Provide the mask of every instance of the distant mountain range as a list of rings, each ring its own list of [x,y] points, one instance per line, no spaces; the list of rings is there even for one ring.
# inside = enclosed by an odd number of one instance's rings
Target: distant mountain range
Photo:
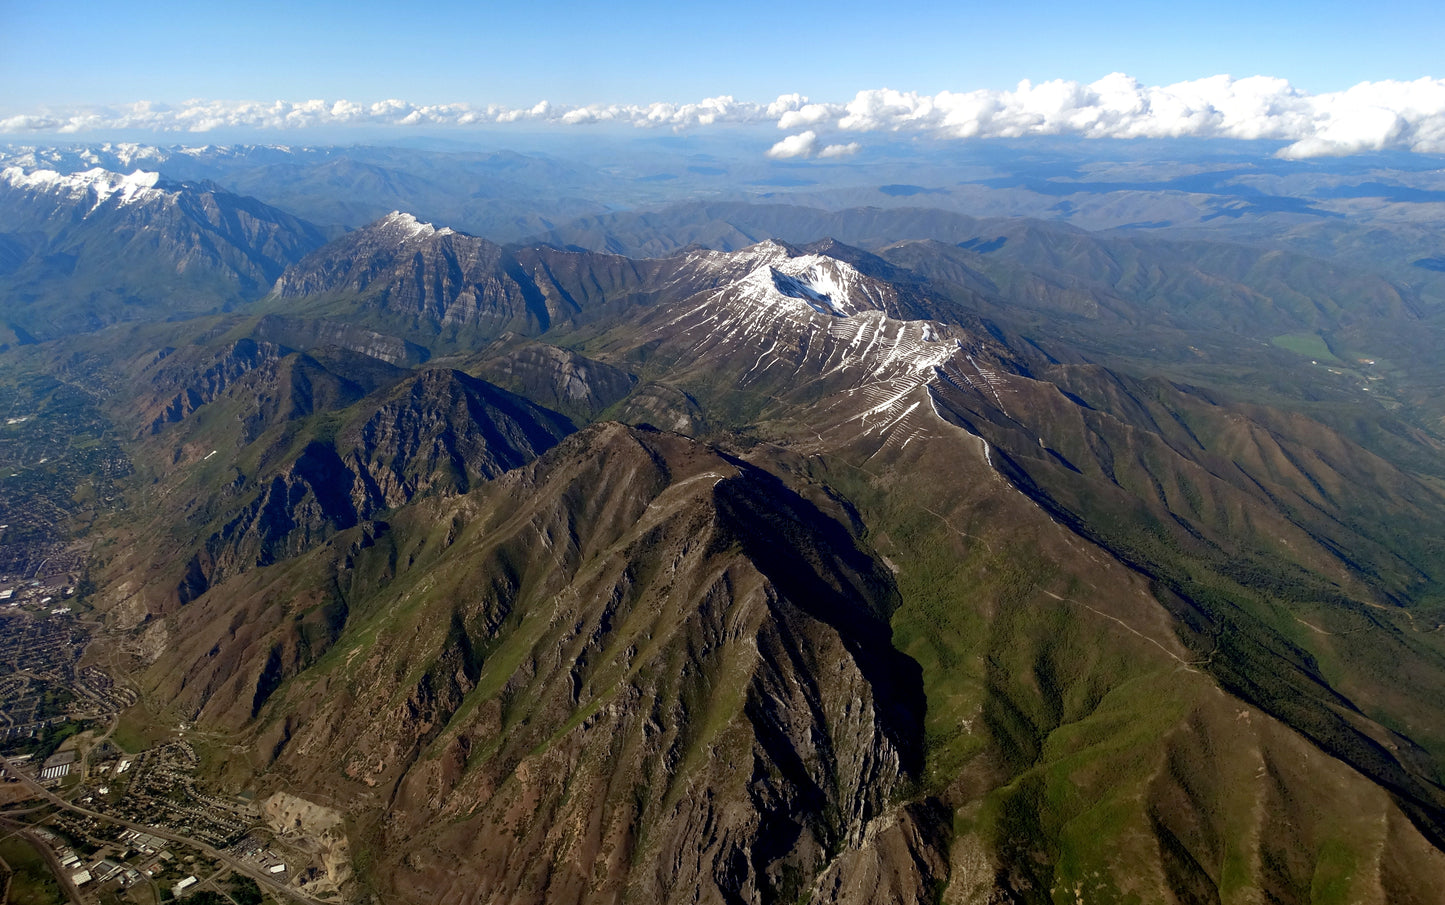
[[[223,310],[262,294],[285,267],[325,241],[316,227],[250,198],[227,193],[211,185],[168,183],[153,172],[113,173],[97,168],[69,175],[42,169],[28,172],[12,166],[0,172],[0,271],[4,278],[0,296],[10,330],[21,339],[46,339],[119,321]]]
[[[159,172],[172,181],[211,183],[283,208],[333,233],[359,227],[399,207],[509,241],[551,228],[554,224],[607,210],[607,203],[593,199],[598,192],[630,194],[630,182],[609,176],[593,167],[545,156],[505,152],[466,154],[426,152],[413,149],[249,146],[165,148],[130,144],[110,144],[76,148],[0,150],[0,166],[50,169],[69,174],[97,168],[128,173],[138,167]]]

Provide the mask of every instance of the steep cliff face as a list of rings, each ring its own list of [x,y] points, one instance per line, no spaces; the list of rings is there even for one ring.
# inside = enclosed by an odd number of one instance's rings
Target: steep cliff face
[[[322,295],[364,296],[383,311],[414,317],[435,325],[478,324],[492,330],[517,329],[529,332],[545,329],[548,319],[544,306],[502,268],[503,249],[491,242],[417,221],[408,214],[395,213],[348,235],[288,269],[277,281],[273,293],[283,299]]]
[[[142,405],[148,431],[153,434],[161,431],[166,425],[179,422],[201,407],[214,401],[244,374],[258,367],[275,362],[289,350],[272,343],[260,342],[247,338],[228,345],[215,354],[210,362],[202,364],[195,361],[195,355],[184,355],[166,362],[174,350],[167,350],[150,377],[154,393]]]
[[[639,261],[617,256],[540,247],[509,250],[486,240],[418,221],[408,214],[395,212],[339,239],[288,268],[275,283],[272,296],[324,313],[337,306],[355,315],[359,301],[365,314],[397,327],[460,337],[495,337],[507,332],[534,336],[562,323],[587,321],[617,311],[630,302],[651,300],[678,266],[679,261]]]
[[[235,420],[235,444],[249,444],[271,428],[318,413],[343,410],[376,391],[402,380],[408,372],[362,355],[335,348],[317,349],[308,354],[267,342],[246,338],[230,343],[211,356],[191,350],[171,354],[143,376],[148,391],[139,401],[140,416],[149,422],[145,432],[155,436],[213,404]]]
[[[180,603],[188,603],[222,577],[250,568],[267,565],[298,555],[339,530],[356,525],[368,501],[357,489],[357,476],[347,469],[333,447],[318,441],[307,445],[293,462],[261,484],[255,496],[205,540],[202,550],[192,558],[176,594]]]
[[[361,505],[371,510],[399,506],[420,494],[438,490],[463,494],[478,481],[489,479],[532,460],[574,429],[571,423],[563,416],[537,406],[498,387],[455,370],[428,368],[399,387],[359,425],[343,433],[339,445],[346,450],[348,468],[358,476],[366,502]]]
[[[204,541],[204,549],[192,558],[176,596],[183,604],[226,575],[296,556],[335,533],[427,493],[463,493],[473,484],[529,462],[574,429],[565,417],[536,406],[519,397],[457,371],[430,368],[405,381],[377,403],[359,406],[335,440],[313,440],[273,473],[259,475],[234,495],[244,502]]]
[[[258,320],[252,334],[255,338],[301,350],[310,351],[319,348],[339,348],[398,366],[412,367],[424,363],[430,357],[427,349],[399,338],[339,321],[290,317],[276,314],[268,314]]]
[[[480,374],[490,381],[509,388],[546,407],[575,416],[580,420],[591,420],[628,395],[638,380],[626,371],[561,348],[541,343],[529,343],[482,362]]]

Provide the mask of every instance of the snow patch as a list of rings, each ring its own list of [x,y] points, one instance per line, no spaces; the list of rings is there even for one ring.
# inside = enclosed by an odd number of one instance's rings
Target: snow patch
[[[787,249],[774,243],[766,243],[748,250],[758,262],[754,270],[735,286],[743,299],[766,305],[790,304],[800,301],[817,313],[840,318],[850,317],[865,311],[882,310],[888,295],[886,287],[868,278],[847,263],[822,255],[787,256]]]
[[[455,231],[449,227],[437,228],[432,223],[421,221],[411,214],[398,211],[393,211],[384,218],[381,225],[401,234],[403,243],[420,237],[441,236],[453,235]]]
[[[119,206],[167,195],[156,187],[160,178],[160,173],[137,170],[128,175],[110,172],[98,167],[80,173],[65,175],[51,169],[38,169],[27,174],[21,167],[8,167],[0,173],[0,179],[17,189],[54,194],[64,193],[78,200],[92,193],[95,198],[92,211],[114,197],[119,198]]]

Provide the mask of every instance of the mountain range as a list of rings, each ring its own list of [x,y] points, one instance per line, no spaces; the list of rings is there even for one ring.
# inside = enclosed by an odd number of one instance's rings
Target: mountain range
[[[97,168],[71,175],[10,167],[0,172],[0,273],[5,279],[0,293],[9,332],[19,341],[47,339],[120,321],[219,311],[249,300],[272,283],[287,266],[324,241],[316,227],[255,200],[203,184],[179,185],[162,181],[157,173],[137,170],[127,176]]]
[[[18,329],[6,365],[88,385],[129,460],[122,506],[92,524],[91,606],[144,694],[124,722],[140,735],[190,723],[217,789],[301,797],[345,832],[318,838],[317,874],[345,900],[400,902],[1429,902],[1445,883],[1445,558],[1445,479],[1434,359],[1411,351],[1439,334],[1436,297],[1379,271],[1265,244],[1088,232],[1065,224],[967,217],[944,210],[697,204],[552,228],[541,243],[503,244],[397,210],[339,236],[208,185],[12,169],[1,201],[24,213],[28,273],[50,248],[131,249],[115,285],[144,273],[143,303],[116,314],[5,302]],[[169,304],[204,263],[208,280],[235,272],[236,296]],[[32,278],[58,294],[102,278],[79,250],[76,269]],[[172,266],[203,234],[212,251],[187,270]],[[197,225],[199,198],[228,214]]]

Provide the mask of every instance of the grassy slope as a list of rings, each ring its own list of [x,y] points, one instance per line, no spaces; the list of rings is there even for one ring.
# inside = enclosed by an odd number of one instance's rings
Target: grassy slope
[[[1445,864],[1385,793],[1358,773],[1319,754],[1306,740],[1260,711],[1219,690],[1200,660],[1176,641],[1171,618],[1155,601],[1148,583],[1054,523],[999,478],[963,463],[959,444],[941,439],[909,442],[907,456],[886,452],[862,467],[830,459],[825,479],[857,503],[879,550],[896,566],[903,604],[893,618],[896,643],[922,666],[928,702],[928,790],[954,807],[954,873],[944,901],[982,901],[996,882],[1022,901],[1153,902],[1194,895],[1225,902],[1249,902],[1262,893],[1303,902],[1403,901],[1442,878]],[[1413,865],[1404,869],[1386,856],[1386,842],[1412,851]],[[1300,826],[1286,842],[1275,835],[1291,823]]]

